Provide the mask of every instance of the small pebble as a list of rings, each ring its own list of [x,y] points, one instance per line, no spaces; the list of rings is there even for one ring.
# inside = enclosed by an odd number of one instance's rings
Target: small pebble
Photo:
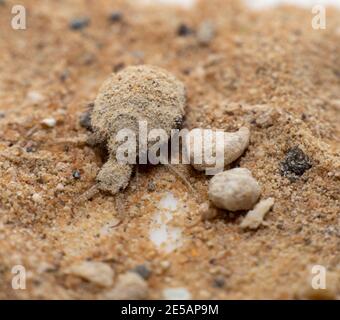
[[[105,294],[105,299],[114,300],[144,300],[148,298],[149,294],[149,290],[147,282],[139,275],[133,272],[128,272],[123,274],[118,277],[117,282],[114,288],[110,291]]]
[[[74,170],[72,174],[73,178],[79,180],[81,178],[81,174],[80,174],[79,170]]]
[[[177,32],[178,36],[185,37],[183,36],[187,36],[193,33],[193,30],[185,24],[182,24],[178,27]]]
[[[77,276],[91,282],[103,287],[111,287],[113,284],[114,272],[112,268],[107,264],[101,262],[89,261],[84,261],[79,263],[72,266],[65,270],[65,273]]]
[[[35,104],[42,102],[44,99],[44,97],[40,92],[36,91],[30,91],[29,93],[28,91],[27,97],[29,101]]]
[[[225,284],[225,278],[222,276],[217,276],[213,281],[213,287],[218,288],[223,288]]]
[[[257,181],[253,177],[248,169],[242,168],[235,168],[230,170],[219,173],[210,180],[209,187],[209,198],[216,207],[231,211],[248,210],[253,208],[260,196],[261,189]]]
[[[109,21],[113,23],[120,22],[122,20],[123,16],[122,12],[118,11],[116,11],[112,12],[109,16]]]
[[[197,32],[197,39],[200,45],[206,46],[210,44],[210,43],[213,39],[215,35],[215,29],[214,24],[210,21],[204,21],[199,27],[198,31]]]
[[[49,128],[51,128],[55,127],[56,123],[57,123],[55,119],[53,118],[46,118],[42,120],[41,123],[43,125]]]
[[[144,265],[139,265],[135,267],[132,271],[140,275],[143,279],[147,280],[150,277],[151,273],[150,269],[145,265],[143,264]]]
[[[0,119],[3,118],[5,118],[5,114],[6,115],[4,111],[0,111]]]
[[[57,190],[59,191],[63,191],[65,188],[63,184],[61,183],[59,183],[56,187]]]
[[[87,130],[91,131],[92,130],[91,121],[91,114],[88,110],[80,115],[79,122],[80,126],[86,129]]]
[[[80,30],[86,27],[90,24],[90,19],[87,17],[84,17],[80,18],[76,18],[72,20],[71,21],[69,25],[70,28],[74,30]]]
[[[37,149],[37,144],[33,141],[28,141],[26,145],[25,144],[25,148],[26,152],[31,153],[31,152],[35,152]]]
[[[171,264],[172,263],[166,260],[165,261],[161,261],[160,264],[161,268],[164,270],[166,270],[170,268]]]
[[[163,290],[163,296],[165,300],[189,300],[191,299],[191,295],[189,291],[185,288],[181,288],[181,287],[179,288],[167,288]]]
[[[156,190],[156,186],[154,182],[152,181],[150,181],[147,186],[147,190],[150,192],[154,192]]]
[[[41,203],[43,199],[42,200],[42,196],[38,193],[34,193],[32,196],[32,200],[36,203]]]

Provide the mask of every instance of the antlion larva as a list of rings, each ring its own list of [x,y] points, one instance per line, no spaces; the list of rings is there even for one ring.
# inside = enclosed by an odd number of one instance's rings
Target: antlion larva
[[[153,129],[161,129],[165,131],[170,138],[171,130],[176,129],[181,127],[183,119],[186,100],[184,85],[171,74],[165,70],[158,67],[146,65],[129,67],[116,74],[112,74],[102,85],[96,98],[91,116],[91,123],[96,140],[102,143],[106,143],[109,154],[109,158],[98,174],[96,179],[97,185],[93,187],[91,192],[95,194],[98,190],[110,192],[113,195],[127,187],[132,173],[133,164],[123,164],[117,161],[116,154],[118,146],[116,140],[117,133],[123,129],[129,129],[133,131],[138,139],[139,135],[139,122],[146,121],[148,133]],[[147,143],[147,148],[150,148],[155,141],[149,139]],[[136,154],[138,154],[138,144],[137,146]]]

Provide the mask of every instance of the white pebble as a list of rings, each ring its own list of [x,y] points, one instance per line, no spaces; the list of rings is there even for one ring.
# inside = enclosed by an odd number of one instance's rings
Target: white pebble
[[[38,103],[43,101],[44,99],[44,97],[40,92],[36,91],[30,91],[29,93],[28,91],[27,97],[30,102],[34,103]]]
[[[56,123],[56,120],[53,118],[46,118],[42,120],[41,123],[47,127],[51,128],[55,127]]]
[[[128,272],[123,274],[118,277],[117,283],[114,288],[105,294],[105,299],[114,300],[143,300],[147,299],[149,295],[149,291],[147,282],[139,275],[133,272]]]
[[[199,27],[199,28],[197,32],[197,36],[198,42],[202,45],[207,45],[211,42],[215,35],[215,28],[214,24],[210,21],[204,21]]]
[[[165,300],[189,300],[191,299],[191,295],[189,291],[185,288],[178,287],[180,288],[167,288],[163,290],[163,296]]]
[[[77,276],[91,282],[103,287],[109,287],[113,285],[114,272],[112,268],[107,264],[100,262],[88,261],[84,261],[70,267],[66,269],[65,273]]]
[[[231,170],[225,171],[218,174],[211,179],[209,185],[209,198],[216,207],[232,211],[247,210],[252,209],[255,204],[260,197],[261,189],[257,181],[253,177],[248,169],[242,168],[236,168]]]
[[[61,183],[59,183],[56,187],[57,190],[59,191],[63,191],[65,188],[63,184]]]
[[[270,210],[273,207],[274,203],[274,199],[272,198],[267,198],[269,199],[262,200],[257,204],[253,210],[249,211],[243,221],[241,222],[240,227],[243,229],[257,229],[262,223],[263,225],[263,220],[265,216]]]
[[[41,195],[38,193],[34,193],[32,196],[32,200],[36,203],[41,203],[43,199]]]

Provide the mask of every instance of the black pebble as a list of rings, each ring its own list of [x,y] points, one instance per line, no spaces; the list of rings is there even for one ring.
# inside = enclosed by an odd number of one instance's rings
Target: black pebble
[[[120,22],[122,20],[123,16],[122,12],[118,11],[116,11],[112,12],[109,16],[109,21],[113,23],[118,22]]]
[[[91,114],[94,106],[93,104],[89,104],[88,106],[88,110],[80,115],[79,122],[80,126],[90,131],[92,131],[91,118]]]
[[[185,24],[182,24],[178,27],[177,32],[178,36],[187,36],[193,33],[193,30]]]
[[[216,277],[213,281],[213,287],[218,288],[223,288],[225,284],[225,279],[221,276]]]
[[[295,146],[287,151],[285,158],[281,163],[281,169],[280,167],[281,174],[282,176],[286,176],[287,177],[291,180],[293,181],[304,174],[305,172],[306,171],[312,167],[312,164],[310,158],[297,146]]]
[[[151,273],[150,269],[145,265],[139,265],[135,267],[132,271],[140,275],[143,279],[147,280],[150,277]]]
[[[30,146],[26,148],[26,152],[29,153],[35,152],[36,150],[34,147]]]
[[[81,177],[81,175],[79,171],[78,170],[74,170],[72,174],[73,178],[79,180]]]
[[[3,118],[5,118],[5,114],[6,116],[5,112],[0,111],[0,119]]]
[[[88,26],[90,22],[90,19],[86,17],[82,17],[84,18],[77,18],[72,20],[69,25],[71,29],[76,30],[80,30]]]

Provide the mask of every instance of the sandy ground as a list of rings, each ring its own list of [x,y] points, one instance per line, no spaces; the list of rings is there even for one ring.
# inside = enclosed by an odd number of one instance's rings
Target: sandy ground
[[[146,281],[149,291],[148,298],[162,299],[166,288],[185,288],[187,296],[196,299],[286,299],[315,297],[310,287],[310,273],[312,265],[321,265],[327,268],[327,297],[339,298],[340,205],[339,142],[340,125],[340,35],[339,10],[327,10],[327,30],[312,30],[310,11],[288,7],[252,13],[237,1],[202,1],[190,11],[173,7],[139,7],[135,2],[63,0],[59,1],[22,1],[28,11],[27,30],[12,30],[10,26],[12,0],[0,8],[0,299],[42,298],[46,299],[103,298],[112,285],[104,288],[73,274],[67,274],[68,268],[82,261],[103,262],[115,271],[112,288],[120,275],[141,265],[152,272]],[[124,206],[117,212],[114,197],[104,194],[77,206],[76,199],[93,185],[96,175],[104,160],[100,151],[85,144],[88,131],[79,124],[80,115],[95,98],[99,87],[109,74],[127,66],[146,63],[160,66],[172,72],[186,84],[188,98],[185,127],[215,128],[233,131],[244,125],[251,129],[251,143],[245,154],[230,167],[248,167],[262,186],[262,198],[273,197],[275,201],[274,209],[265,217],[267,224],[254,231],[242,231],[239,225],[245,214],[223,212],[212,222],[200,222],[199,203],[207,200],[208,176],[194,171],[189,165],[179,165],[177,169],[187,178],[196,190],[194,194],[175,176],[162,166],[142,166],[122,195]],[[312,167],[294,181],[282,175],[280,169],[288,150],[298,145],[312,162]],[[213,21],[217,33],[208,45],[200,45],[196,32],[206,20]],[[25,267],[27,279],[26,290],[13,290],[12,285],[12,267],[19,264]],[[89,25],[80,30],[72,30],[69,26],[71,19],[89,17]],[[51,128],[41,125],[42,119],[53,117],[57,124]],[[121,20],[113,22],[108,19],[111,13],[118,10],[122,12]],[[164,227],[168,229],[168,241],[163,243]],[[186,32],[178,33],[179,25],[186,25]]]

